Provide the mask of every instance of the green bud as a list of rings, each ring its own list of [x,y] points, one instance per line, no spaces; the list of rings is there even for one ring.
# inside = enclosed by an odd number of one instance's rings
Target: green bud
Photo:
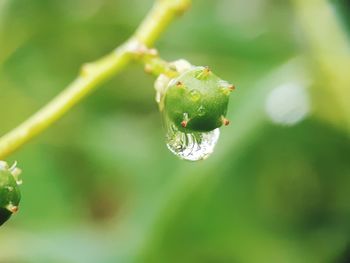
[[[0,226],[9,219],[11,215],[17,211],[21,196],[20,192],[19,187],[20,182],[17,177],[21,171],[14,166],[9,167],[6,162],[0,161]]]
[[[179,129],[184,132],[205,132],[213,130],[223,125],[228,125],[229,121],[224,117],[226,116],[230,93],[234,90],[234,86],[216,76],[208,67],[192,67],[170,82],[165,94],[164,103],[164,110],[170,120],[174,122]]]

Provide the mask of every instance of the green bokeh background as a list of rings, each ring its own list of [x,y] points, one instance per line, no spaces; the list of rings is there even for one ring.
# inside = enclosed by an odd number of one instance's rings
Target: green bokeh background
[[[0,263],[57,263],[168,262],[263,263],[267,262],[300,263],[350,263],[350,141],[346,121],[337,121],[337,114],[324,117],[316,107],[337,107],[328,97],[333,88],[326,89],[320,80],[323,76],[318,70],[307,38],[292,1],[268,0],[194,0],[191,10],[171,25],[156,46],[166,60],[185,58],[197,65],[209,65],[218,75],[236,84],[238,90],[231,97],[228,116],[232,123],[223,129],[214,154],[206,161],[194,163],[179,160],[166,149],[159,111],[154,100],[153,77],[146,75],[140,65],[132,65],[92,94],[47,131],[9,157],[9,163],[17,159],[23,171],[22,201],[19,213],[0,229]],[[131,35],[153,3],[148,0],[0,0],[0,134],[4,134],[28,117],[61,91],[77,74],[81,64],[96,59],[109,52]],[[271,90],[287,83],[299,83],[310,96],[310,112],[306,118],[291,127],[272,123],[264,108]],[[328,2],[344,35],[348,39],[349,9],[348,0]],[[317,15],[317,3],[309,15]],[[346,70],[346,66],[339,64],[339,70]],[[318,90],[316,97],[311,90]]]

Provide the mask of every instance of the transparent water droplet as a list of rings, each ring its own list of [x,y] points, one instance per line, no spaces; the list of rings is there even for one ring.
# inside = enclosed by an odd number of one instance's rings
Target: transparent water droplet
[[[206,112],[206,110],[204,106],[200,106],[197,111],[198,116],[204,116]]]
[[[196,102],[200,100],[201,96],[201,95],[198,91],[194,90],[193,89],[190,93],[190,97],[193,102]]]
[[[165,124],[166,132],[166,143],[169,150],[174,154],[180,158],[191,161],[197,161],[205,159],[210,156],[211,153],[213,153],[215,146],[219,138],[220,132],[218,128],[212,131],[208,132],[201,132],[185,133],[179,130],[174,123],[167,119]]]

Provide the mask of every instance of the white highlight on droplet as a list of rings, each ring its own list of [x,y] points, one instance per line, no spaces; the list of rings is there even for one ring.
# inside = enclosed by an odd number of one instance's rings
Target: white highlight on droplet
[[[279,86],[274,89],[268,94],[265,105],[265,110],[267,114],[271,121],[277,124],[286,125],[294,125],[303,120],[307,116],[310,111],[310,101],[309,96],[305,88],[301,85],[294,83],[287,83]]]

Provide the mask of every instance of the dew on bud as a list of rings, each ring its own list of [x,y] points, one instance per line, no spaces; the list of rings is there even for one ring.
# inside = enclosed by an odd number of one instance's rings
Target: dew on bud
[[[196,91],[197,90],[194,90],[190,91],[190,97],[193,102],[196,102],[200,100],[201,96],[200,92]]]
[[[181,159],[192,161],[196,161],[203,160],[210,156],[213,152],[219,138],[220,132],[218,128],[208,132],[192,132],[188,133],[179,130],[176,125],[165,116],[163,118],[166,131],[166,145],[170,151]]]
[[[198,116],[200,117],[204,116],[206,112],[205,107],[201,105],[198,109],[197,112]]]
[[[160,76],[156,82],[155,87],[157,91],[157,101],[163,118],[163,122],[166,130],[166,143],[169,150],[180,158],[191,161],[197,161],[205,159],[213,152],[220,135],[219,127],[229,125],[229,120],[225,118],[228,106],[229,96],[234,89],[233,85],[221,79],[213,73],[209,67],[197,67],[193,66],[181,72],[176,78],[170,79],[166,83],[164,78]]]

